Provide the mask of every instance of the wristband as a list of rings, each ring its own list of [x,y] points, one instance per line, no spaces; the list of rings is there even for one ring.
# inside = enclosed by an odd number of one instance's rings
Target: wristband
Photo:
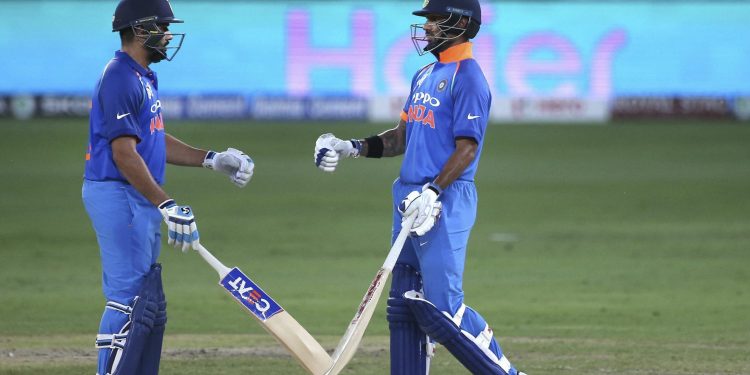
[[[356,150],[356,153],[352,155],[354,158],[358,158],[360,156],[362,147],[362,143],[359,140],[355,139],[351,139],[350,141],[352,145]]]
[[[365,156],[368,158],[381,158],[383,154],[384,147],[383,140],[379,136],[375,135],[364,139],[367,144],[368,148],[368,154]]]
[[[427,188],[433,190],[438,196],[441,195],[443,190],[440,186],[433,182],[429,182],[427,185]]]
[[[205,156],[203,161],[202,166],[206,168],[213,169],[213,158],[215,157],[216,153],[216,152],[209,150]]]
[[[167,208],[176,204],[174,200],[170,198],[161,203],[158,207],[159,209],[163,209]]]

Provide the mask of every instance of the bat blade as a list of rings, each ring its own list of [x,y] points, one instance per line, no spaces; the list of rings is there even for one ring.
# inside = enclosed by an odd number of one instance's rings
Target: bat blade
[[[336,375],[347,365],[356,352],[367,328],[383,291],[391,270],[386,268],[381,268],[373,279],[344,335],[340,341],[332,357],[333,364],[326,375]]]
[[[224,276],[219,283],[245,310],[255,317],[264,329],[270,334],[311,374],[322,375],[332,366],[331,358],[319,343],[285,310],[246,275],[242,271],[235,267]]]
[[[344,335],[337,346],[332,357],[333,363],[325,375],[337,375],[348,363],[354,355],[368,326],[384,288],[387,280],[400,254],[413,223],[416,219],[416,215],[411,215],[402,224],[402,228],[392,246],[382,266],[376,274],[362,300],[354,317],[351,321]]]

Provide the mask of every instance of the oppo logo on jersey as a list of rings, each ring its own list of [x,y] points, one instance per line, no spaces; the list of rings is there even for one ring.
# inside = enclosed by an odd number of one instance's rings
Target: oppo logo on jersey
[[[150,108],[152,113],[156,113],[162,106],[160,100],[157,99],[155,103]]]
[[[412,98],[412,102],[416,104],[417,103],[421,102],[423,104],[428,104],[433,107],[437,107],[440,106],[440,101],[436,97],[432,97],[429,93],[419,92],[413,94]]]

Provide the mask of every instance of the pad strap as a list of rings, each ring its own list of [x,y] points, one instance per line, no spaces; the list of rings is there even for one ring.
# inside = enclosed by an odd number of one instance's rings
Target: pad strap
[[[455,326],[460,326],[463,320],[463,316],[465,312],[466,308],[466,305],[462,303],[457,312],[453,317],[450,317],[445,311],[444,314],[445,314],[457,325]]]
[[[128,322],[123,326],[119,333],[113,334],[97,334],[95,344],[95,348],[100,349],[109,348],[119,350],[123,350],[125,346],[130,325],[131,325],[130,318],[128,318]],[[118,303],[114,301],[108,301],[105,305],[106,309],[114,310],[129,316],[132,314],[133,309],[131,306]],[[137,295],[133,302],[134,306],[139,298]]]
[[[105,308],[113,310],[118,311],[124,314],[129,315],[132,313],[132,307],[128,305],[124,305],[113,301],[108,301],[105,306]],[[135,306],[135,303],[139,297],[137,295],[133,303]]]
[[[124,349],[127,338],[127,333],[119,334],[97,334],[95,348],[100,349],[108,348],[117,349]]]

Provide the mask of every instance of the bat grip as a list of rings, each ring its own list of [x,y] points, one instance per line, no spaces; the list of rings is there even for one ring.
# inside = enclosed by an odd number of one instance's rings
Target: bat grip
[[[210,253],[203,245],[198,242],[196,242],[194,246],[194,250],[198,252],[204,260],[216,270],[220,277],[220,278],[224,278],[231,270],[231,269],[222,264],[219,260]]]

